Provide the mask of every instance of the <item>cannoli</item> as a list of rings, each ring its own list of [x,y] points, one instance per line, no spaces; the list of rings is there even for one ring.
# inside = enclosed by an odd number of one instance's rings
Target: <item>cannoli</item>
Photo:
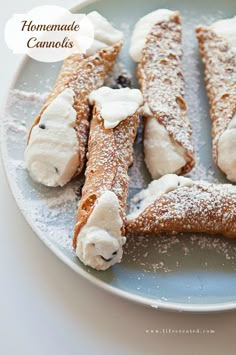
[[[180,17],[178,12],[164,9],[160,9],[145,16],[138,21],[135,27],[132,37],[130,50],[130,54],[133,60],[139,63],[137,67],[137,74],[144,100],[144,108],[143,112],[144,120],[144,145],[145,161],[153,179],[169,173],[185,174],[190,171],[193,167],[195,163],[194,150],[191,140],[192,130],[190,122],[187,115],[187,107],[184,97],[184,79],[182,71],[182,57],[181,26]]]
[[[178,176],[173,174],[169,174],[161,178],[150,183],[147,189],[143,190],[135,196],[133,202],[135,206],[132,213],[127,218],[127,232],[134,234],[138,233],[143,234],[177,233],[184,232],[191,232],[196,233],[200,232],[212,234],[220,234],[232,238],[236,237],[236,186],[228,184],[213,184],[201,181],[193,181],[188,178]]]
[[[73,245],[76,250],[76,254],[83,263],[92,267],[98,270],[105,270],[114,264],[120,262],[123,254],[122,247],[126,240],[124,227],[125,219],[125,212],[129,178],[127,173],[128,169],[132,162],[133,145],[136,134],[139,121],[139,107],[142,103],[142,96],[140,90],[127,88],[121,89],[112,89],[107,87],[103,87],[90,94],[90,102],[95,105],[93,111],[93,116],[90,129],[87,156],[88,160],[85,174],[86,178],[78,208],[77,217],[77,222],[74,231]]]
[[[112,67],[122,45],[122,33],[111,26],[111,24],[97,12],[93,12],[87,15],[94,25],[95,35],[92,46],[87,51],[85,55],[79,54],[74,54],[66,58],[60,72],[53,89],[46,102],[34,122],[29,134],[27,147],[25,153],[26,166],[31,176],[34,180],[47,186],[63,186],[75,176],[79,174],[84,167],[90,115],[89,98],[90,92],[102,86],[107,74]]]
[[[212,122],[212,131],[213,159],[218,167],[227,177],[231,181],[236,182],[236,17],[218,21],[209,27],[203,26],[197,27],[196,32],[199,43],[199,47],[203,62],[205,66],[205,78],[207,94],[209,98],[210,111]]]

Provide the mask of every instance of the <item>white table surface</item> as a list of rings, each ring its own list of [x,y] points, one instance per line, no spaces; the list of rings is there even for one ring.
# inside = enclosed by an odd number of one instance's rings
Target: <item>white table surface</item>
[[[177,354],[186,355],[190,354],[216,355],[224,353],[228,355],[235,354],[236,336],[235,337],[236,321],[235,312],[216,314],[190,314],[165,312],[146,308],[115,297],[97,288],[76,274],[60,261],[34,234],[23,218],[17,207],[7,184],[1,163],[0,166],[0,297],[0,355],[51,355],[96,354],[108,355],[125,354],[151,354],[164,355]],[[1,34],[6,20],[15,12],[21,13],[41,4],[55,4],[70,7],[76,5],[76,1],[67,0],[66,5],[64,1],[25,0],[17,1],[1,1],[1,12],[0,16]],[[7,88],[21,57],[13,54],[6,46],[2,37],[0,46],[1,58],[1,78],[0,95],[1,105],[6,94]],[[207,335],[187,334],[157,334],[156,330],[166,329],[190,331],[190,329],[214,329],[214,334]]]

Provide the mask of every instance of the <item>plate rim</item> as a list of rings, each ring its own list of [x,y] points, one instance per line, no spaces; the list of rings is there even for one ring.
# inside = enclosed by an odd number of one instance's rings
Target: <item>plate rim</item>
[[[124,300],[125,300],[146,306],[159,310],[195,313],[201,313],[224,312],[236,309],[236,302],[224,302],[215,304],[211,303],[207,304],[193,303],[164,302],[160,299],[149,298],[144,296],[137,295],[128,291],[122,290],[115,286],[112,286],[91,274],[75,263],[67,256],[55,245],[48,240],[43,234],[43,233],[33,222],[29,216],[25,213],[23,204],[17,196],[14,180],[8,169],[8,157],[6,145],[6,137],[4,134],[4,123],[2,118],[0,127],[1,133],[0,146],[3,169],[8,185],[18,208],[26,221],[34,233],[44,245],[46,245],[51,252],[61,261],[86,280],[103,290]],[[3,99],[3,103],[1,111],[1,117],[3,118],[6,111],[10,93],[13,88],[22,69],[30,58],[26,54],[20,60],[16,70],[11,78],[9,87]],[[80,0],[77,5],[74,6],[68,9],[73,12],[83,9],[86,6],[100,1],[102,0]]]

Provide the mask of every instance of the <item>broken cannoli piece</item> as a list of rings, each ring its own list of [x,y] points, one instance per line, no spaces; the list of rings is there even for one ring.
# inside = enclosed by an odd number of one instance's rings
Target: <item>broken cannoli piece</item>
[[[64,185],[74,177],[80,173],[84,167],[90,115],[89,99],[89,95],[93,90],[102,86],[106,76],[114,64],[118,54],[122,45],[122,33],[114,28],[106,19],[96,12],[91,12],[88,17],[94,25],[95,37],[92,45],[85,54],[74,54],[65,59],[53,89],[46,102],[34,122],[29,134],[27,147],[25,153],[26,166],[32,179],[41,184],[54,187]]]
[[[187,106],[184,99],[184,78],[182,70],[182,32],[179,12],[165,9],[160,9],[148,14],[139,20],[135,26],[131,41],[130,54],[134,61],[138,62],[137,70],[137,74],[144,100],[144,107],[143,111],[144,121],[144,145],[145,161],[153,179],[169,173],[184,174],[190,171],[195,164],[194,150],[191,139],[192,133],[192,128],[187,115]]]
[[[231,181],[236,182],[236,17],[218,21],[208,27],[204,26],[198,26],[196,30],[200,51],[205,68],[205,75],[206,89],[209,100],[212,123],[212,131],[213,159],[218,167],[227,177]]]
[[[151,234],[158,235],[162,233],[180,233],[185,232],[219,234],[232,238],[236,238],[236,186],[228,184],[213,184],[202,181],[193,181],[188,178],[178,176],[174,174],[169,174],[157,180],[152,181],[148,187],[137,194],[133,200],[135,207],[132,212],[127,218],[126,231],[133,234]]]
[[[88,265],[98,270],[105,270],[116,263],[121,261],[123,252],[122,247],[126,240],[124,224],[126,219],[125,214],[129,178],[127,172],[133,160],[133,144],[136,136],[139,119],[139,108],[142,103],[142,96],[140,90],[127,88],[119,89],[112,89],[107,87],[103,87],[90,94],[90,101],[94,106],[89,136],[88,151],[87,156],[88,160],[85,174],[86,178],[78,208],[77,217],[77,222],[74,231],[73,245],[80,260],[86,265]]]

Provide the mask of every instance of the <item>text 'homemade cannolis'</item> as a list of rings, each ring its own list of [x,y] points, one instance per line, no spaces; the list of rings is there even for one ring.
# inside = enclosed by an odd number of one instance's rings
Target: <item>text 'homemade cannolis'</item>
[[[131,41],[130,54],[134,61],[138,62],[137,73],[144,99],[144,107],[143,114],[145,118],[144,123],[144,144],[145,162],[153,178],[157,178],[168,173],[172,173],[183,174],[189,172],[195,164],[194,150],[191,139],[192,132],[192,128],[187,115],[187,107],[184,98],[184,79],[182,69],[182,36],[179,12],[164,9],[160,9],[148,14],[139,20],[135,26]]]
[[[112,67],[120,50],[122,43],[123,34],[114,28],[106,19],[96,12],[93,12],[87,15],[93,24],[95,32],[95,37],[92,45],[88,50],[85,55],[79,54],[74,54],[65,59],[53,89],[46,102],[34,122],[29,134],[27,147],[25,153],[26,166],[31,176],[35,181],[48,186],[63,186],[75,176],[79,174],[84,167],[90,115],[89,98],[90,92],[102,86],[104,82],[105,77]]]
[[[103,87],[90,94],[90,102],[95,105],[93,111],[93,117],[91,123],[88,147],[88,160],[85,174],[86,178],[78,208],[77,221],[74,232],[73,246],[76,250],[76,254],[83,263],[92,267],[98,270],[105,270],[114,264],[120,262],[122,257],[123,252],[122,247],[126,240],[124,224],[125,222],[125,212],[129,178],[127,172],[133,160],[133,145],[136,134],[139,121],[139,108],[142,103],[142,96],[140,91],[136,89],[112,89]]]

